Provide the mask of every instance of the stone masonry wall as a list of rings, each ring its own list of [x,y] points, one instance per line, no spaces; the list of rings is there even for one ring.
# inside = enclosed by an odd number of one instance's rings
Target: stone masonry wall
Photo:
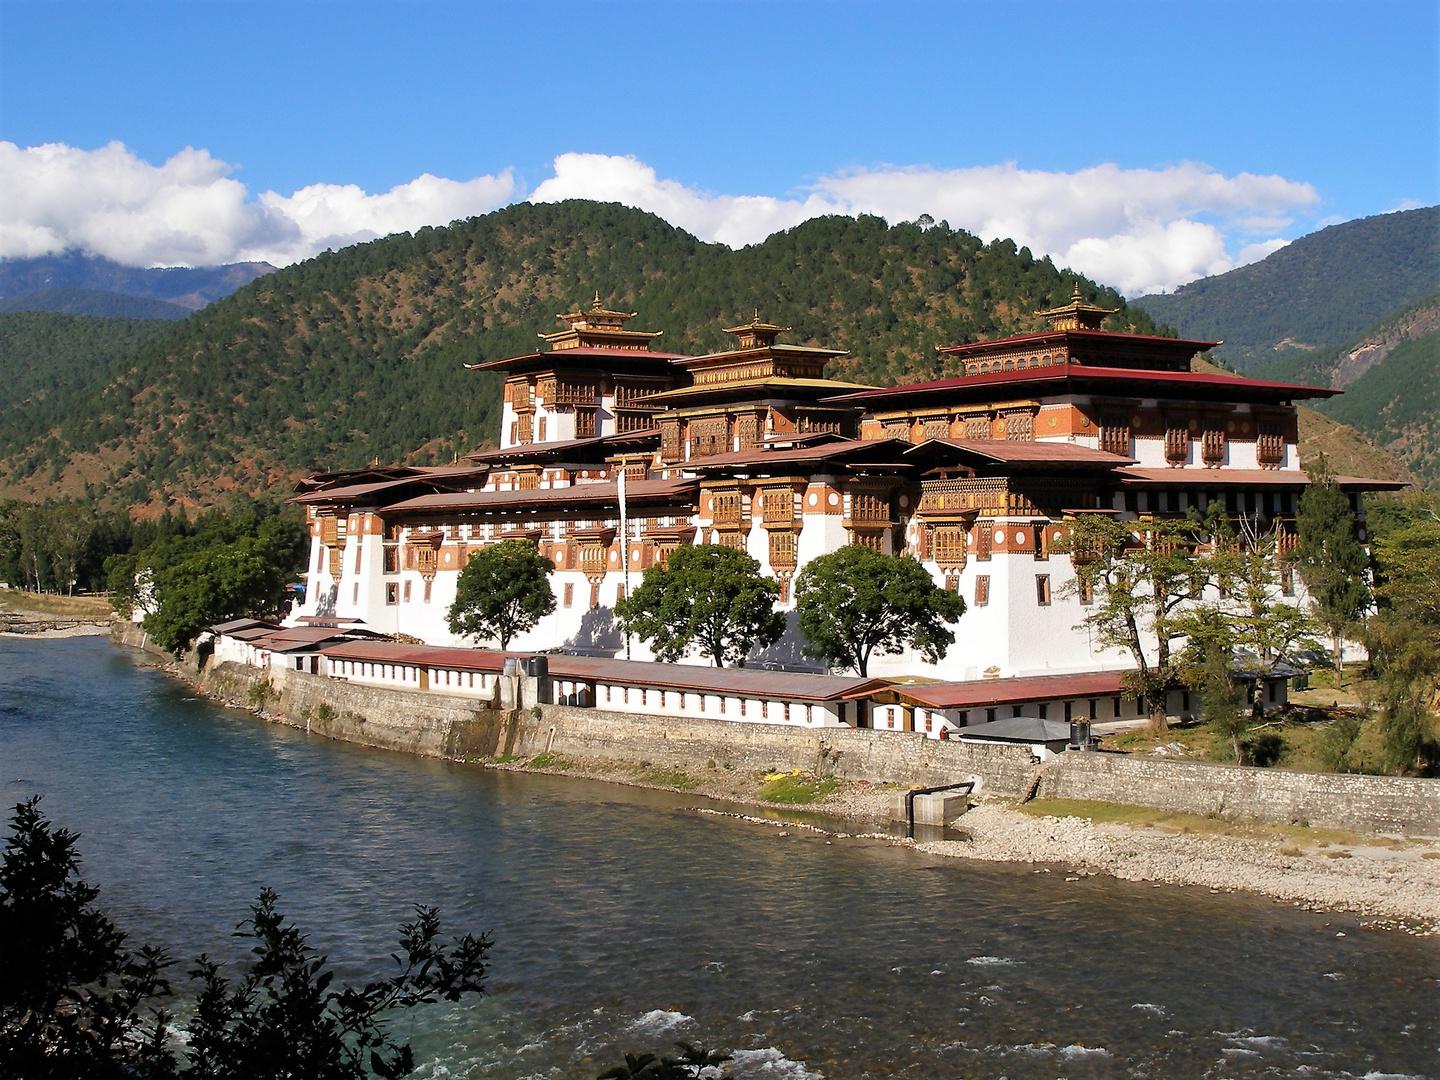
[[[268,717],[327,737],[391,750],[454,759],[508,755],[528,757],[548,751],[564,757],[702,769],[710,763],[748,770],[796,769],[879,783],[926,787],[974,780],[977,793],[1017,799],[1033,792],[1041,797],[1129,804],[1170,811],[1276,824],[1307,822],[1313,827],[1440,836],[1440,780],[1291,772],[1100,753],[1069,753],[1038,767],[1027,748],[933,740],[914,733],[843,728],[805,729],[791,726],[652,716],[552,705],[502,711],[481,700],[362,686],[291,670],[264,671],[235,663],[210,664],[199,679],[204,691],[242,709],[263,706]]]
[[[1046,768],[1038,793],[1040,797],[1123,803],[1179,812],[1277,824],[1305,822],[1314,827],[1431,836],[1440,835],[1440,780],[1293,771],[1143,758],[1129,755],[1071,753]]]

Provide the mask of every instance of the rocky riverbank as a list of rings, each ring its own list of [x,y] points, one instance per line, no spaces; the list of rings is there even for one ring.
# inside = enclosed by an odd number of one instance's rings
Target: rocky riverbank
[[[82,636],[101,636],[110,634],[110,625],[108,620],[77,618],[32,611],[0,610],[0,637],[17,637],[49,639]]]
[[[486,763],[490,767],[561,774],[683,792],[756,808],[756,813],[735,813],[736,820],[785,832],[804,831],[840,839],[892,843],[939,856],[1034,865],[1038,871],[1078,877],[1105,874],[1124,880],[1223,891],[1249,891],[1304,909],[1353,913],[1370,925],[1425,935],[1440,933],[1440,841],[1375,837],[1294,826],[1251,825],[1109,806],[1077,807],[1036,803],[1023,807],[1008,801],[981,801],[960,818],[946,838],[910,839],[881,830],[899,787],[841,782],[813,802],[802,806],[768,803],[759,795],[762,777],[732,773],[698,777],[642,770],[626,775],[611,764],[543,761],[536,767],[523,762]],[[853,822],[853,830],[819,824],[809,814]],[[1103,821],[1108,811],[1120,811],[1129,821]]]

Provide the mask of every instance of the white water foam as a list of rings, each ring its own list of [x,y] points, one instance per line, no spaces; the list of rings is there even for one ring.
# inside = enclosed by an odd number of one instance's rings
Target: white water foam
[[[973,965],[985,967],[996,966],[1015,966],[1023,962],[1008,958],[984,955],[967,958],[966,963]]]
[[[1132,1005],[1132,1010],[1138,1010],[1162,1018],[1168,1016],[1168,1012],[1164,1007],[1150,1003],[1137,1003]]]
[[[655,1009],[634,1020],[626,1029],[627,1035],[648,1037],[654,1039],[666,1036],[694,1023],[694,1018],[680,1012]]]
[[[802,1062],[792,1061],[776,1048],[768,1047],[764,1049],[735,1051],[730,1066],[730,1075],[737,1080],[824,1080],[823,1074],[808,1070]]]

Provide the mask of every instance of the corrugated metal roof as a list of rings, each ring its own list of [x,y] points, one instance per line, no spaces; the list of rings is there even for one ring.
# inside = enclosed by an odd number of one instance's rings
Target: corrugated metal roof
[[[782,700],[817,701],[847,700],[885,689],[884,680],[857,677],[816,675],[749,668],[717,668],[549,654],[547,658],[550,675],[558,678]],[[323,654],[334,659],[370,663],[404,664],[463,671],[500,671],[507,656],[522,657],[534,654],[506,653],[492,650],[405,645],[377,642],[350,642],[323,649]]]
[[[843,441],[803,446],[785,450],[748,450],[693,459],[686,463],[687,467],[698,470],[754,464],[769,464],[774,465],[829,461],[858,456],[901,455],[909,444],[896,439],[869,440],[847,439]]]
[[[1121,692],[1123,671],[971,680],[960,682],[938,683],[895,684],[890,688],[904,700],[930,708],[971,708],[1044,701],[1074,699],[1093,696],[1112,696]]]
[[[1175,386],[1190,390],[1224,391],[1227,398],[1247,396],[1293,398],[1331,397],[1342,391],[1302,385],[1189,372],[1177,372],[1140,368],[1112,368],[1071,363],[1022,370],[998,372],[876,389],[824,399],[831,403],[851,403],[883,407],[886,402],[916,396],[930,397],[952,391],[975,390],[987,395],[1008,384],[1064,383],[1073,380],[1104,384],[1123,383]]]
[[[485,510],[512,507],[558,507],[587,504],[618,505],[618,492],[616,482],[573,484],[565,487],[522,490],[445,493],[420,496],[386,507],[389,512],[451,510]],[[627,502],[664,501],[692,494],[698,486],[698,480],[685,478],[668,480],[644,480],[627,483]]]
[[[932,439],[914,446],[906,454],[912,453],[932,444],[947,446],[1000,463],[1028,463],[1097,465],[1119,467],[1133,463],[1136,459],[1066,442],[1049,441]]]
[[[1012,717],[962,728],[953,736],[962,740],[971,739],[994,741],[1036,743],[1069,742],[1070,726],[1067,722],[1031,717]]]
[[[1267,487],[1271,488],[1304,487],[1310,483],[1307,474],[1300,470],[1278,470],[1219,468],[1215,469],[1197,468],[1171,468],[1128,467],[1117,470],[1122,480],[1150,485],[1173,487],[1198,487],[1222,489],[1233,486]]]

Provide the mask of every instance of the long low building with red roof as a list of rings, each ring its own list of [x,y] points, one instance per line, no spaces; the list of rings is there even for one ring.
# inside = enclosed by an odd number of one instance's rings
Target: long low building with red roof
[[[1182,514],[1216,504],[1275,533],[1281,551],[1294,544],[1297,501],[1309,481],[1299,462],[1296,402],[1335,391],[1191,370],[1193,359],[1215,343],[1104,330],[1110,312],[1084,302],[1077,290],[1069,304],[1038,313],[1049,331],[939,349],[952,377],[896,387],[863,387],[826,376],[845,353],[778,341],[787,329],[755,318],[729,329],[735,348],[698,357],[654,351],[657,332],[628,329],[632,313],[594,305],[559,316],[564,325],[535,352],[471,366],[505,377],[499,444],[446,468],[383,467],[316,474],[299,486],[313,532],[306,593],[291,622],[323,622],[444,649],[470,645],[449,631],[446,616],[462,566],[484,546],[511,538],[529,541],[554,565],[555,611],[512,643],[521,652],[550,652],[553,664],[651,659],[643,641],[625,641],[613,619],[614,604],[680,545],[719,544],[747,551],[777,583],[791,631],[742,671],[715,674],[739,685],[758,667],[821,675],[795,628],[793,582],[807,562],[850,543],[913,557],[967,602],[952,648],[938,665],[910,653],[875,658],[871,673],[989,687],[1029,678],[1114,679],[1132,665],[1129,655],[1103,649],[1081,626],[1086,615],[1069,558],[1051,552],[1075,516],[1103,512],[1125,521]],[[955,724],[949,710],[912,703],[895,714],[904,726]],[[1361,491],[1396,485],[1347,478],[1358,511]],[[874,720],[852,710],[848,723]]]

